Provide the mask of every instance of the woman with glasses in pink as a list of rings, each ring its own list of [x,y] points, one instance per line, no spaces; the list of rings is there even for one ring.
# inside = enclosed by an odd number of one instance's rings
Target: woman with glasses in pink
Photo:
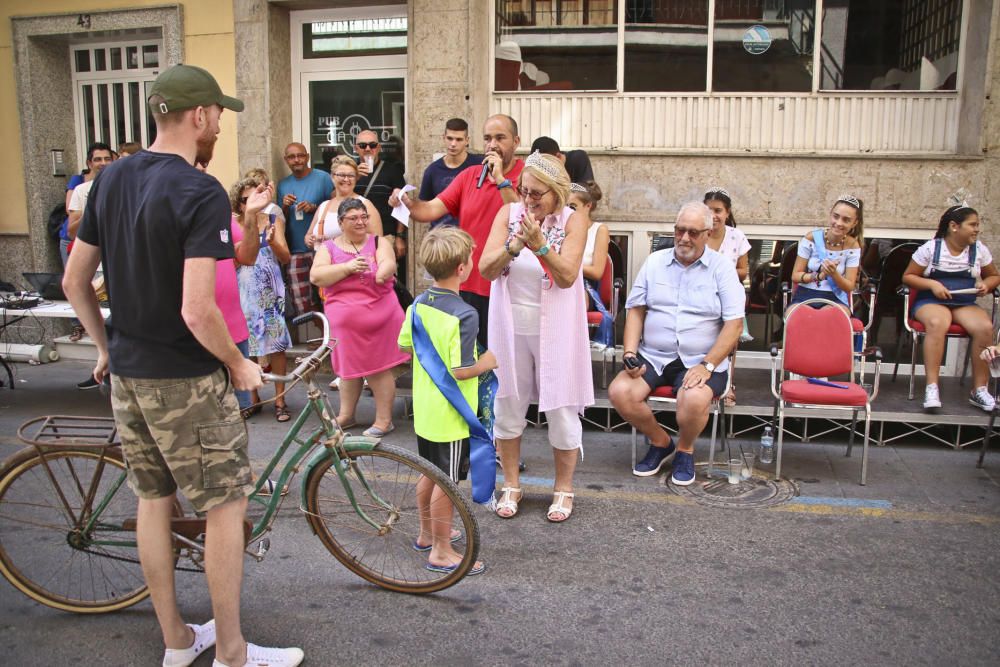
[[[331,353],[331,365],[340,378],[340,407],[337,419],[343,429],[356,425],[355,411],[365,379],[375,397],[376,413],[374,423],[363,434],[380,439],[393,430],[392,407],[395,395],[395,382],[391,369],[410,358],[398,349],[396,341],[404,316],[393,288],[396,263],[393,247],[385,237],[379,237],[369,231],[370,217],[366,205],[359,198],[347,198],[338,205],[337,216],[342,233],[318,245],[309,280],[323,290],[324,310],[330,323],[331,337],[338,340]]]
[[[354,198],[363,202],[369,217],[368,231],[379,238],[384,234],[380,215],[374,205],[366,198],[354,192],[359,176],[358,164],[350,156],[336,156],[331,162],[331,174],[334,190],[330,199],[320,204],[313,219],[313,224],[305,237],[305,244],[315,249],[325,241],[333,239],[341,234],[341,228],[337,218],[338,207],[346,198]]]
[[[555,465],[553,500],[545,516],[552,522],[567,521],[573,510],[573,477],[578,453],[582,448],[582,427],[579,415],[594,399],[581,264],[587,237],[586,221],[568,206],[570,179],[559,158],[535,152],[526,159],[517,191],[522,201],[503,206],[494,220],[479,266],[483,277],[492,282],[489,310],[489,348],[497,355],[499,384],[494,409],[494,431],[506,482],[496,512],[502,519],[516,516],[523,495],[519,485],[519,455],[527,408],[534,401],[546,416]]]

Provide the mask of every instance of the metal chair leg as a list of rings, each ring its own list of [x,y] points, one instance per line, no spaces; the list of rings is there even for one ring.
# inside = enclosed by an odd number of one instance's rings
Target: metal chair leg
[[[861,477],[861,484],[862,486],[866,485],[868,462],[871,415],[870,405],[866,405],[865,426],[863,449],[863,453]]]
[[[987,425],[980,454],[977,463],[977,468],[982,468],[986,452],[989,446],[990,440],[992,435],[997,414],[999,408],[995,407],[991,412]]]
[[[912,340],[911,351],[911,355],[910,376],[909,383],[908,400],[913,400],[914,396],[915,366],[915,357],[917,345],[917,340],[918,336],[914,333],[910,335]]]
[[[852,418],[851,427],[847,449],[846,453],[846,457],[850,457],[851,455],[855,437],[855,433],[857,418],[857,410],[852,411]]]
[[[776,459],[775,479],[780,481],[781,477],[780,472],[781,472],[782,452],[783,438],[784,430],[783,426],[784,420],[784,412],[783,405],[779,408],[776,404],[776,410],[778,413],[778,435]]]

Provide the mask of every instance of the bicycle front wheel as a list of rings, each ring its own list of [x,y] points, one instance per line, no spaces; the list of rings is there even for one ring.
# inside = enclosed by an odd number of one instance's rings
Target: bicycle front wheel
[[[143,600],[148,594],[137,556],[134,531],[123,529],[124,519],[136,517],[137,501],[123,481],[124,465],[119,452],[94,450],[63,450],[46,452],[43,458],[36,450],[26,449],[14,456],[5,467],[0,478],[0,572],[18,589],[39,603],[61,610],[80,613],[103,613],[122,609]],[[90,529],[86,528],[98,506],[106,503]]]
[[[342,460],[332,455],[312,469],[307,480],[305,501],[310,524],[328,550],[346,567],[368,581],[394,591],[410,593],[428,593],[442,590],[460,581],[475,563],[479,549],[479,528],[470,506],[453,482],[439,469],[424,459],[403,449],[381,444],[373,450],[349,450]],[[462,534],[451,545],[463,558],[453,570],[446,572],[428,570],[428,552],[415,549],[422,522],[427,535],[435,521],[449,521]],[[336,465],[346,466],[346,486],[337,474]],[[454,509],[449,513],[446,503],[451,503]],[[366,522],[361,511],[372,521]],[[418,492],[424,501],[418,503]]]

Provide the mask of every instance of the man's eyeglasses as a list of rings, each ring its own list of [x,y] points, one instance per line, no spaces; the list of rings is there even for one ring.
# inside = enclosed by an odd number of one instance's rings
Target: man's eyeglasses
[[[337,178],[348,180],[357,178],[357,174],[353,172],[349,172],[345,173],[334,173],[333,175]]]
[[[551,189],[539,192],[539,191],[528,190],[528,189],[519,186],[517,189],[517,193],[523,198],[529,198],[536,201],[542,198],[551,191]]]
[[[304,159],[308,157],[308,153],[294,153],[285,155],[285,159]]]
[[[373,150],[379,146],[379,142],[357,142],[356,145],[358,149],[365,149],[365,148]]]
[[[369,215],[365,214],[350,216],[346,216],[340,219],[342,223],[354,224],[359,221],[367,223],[370,220]]]
[[[694,229],[679,227],[674,227],[674,234],[675,238],[681,238],[685,235],[689,236],[693,240],[697,240],[700,236],[710,230],[707,229]]]

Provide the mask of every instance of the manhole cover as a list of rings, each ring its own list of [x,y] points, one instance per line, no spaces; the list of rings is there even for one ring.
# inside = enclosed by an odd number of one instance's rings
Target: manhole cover
[[[764,508],[784,503],[798,495],[798,489],[794,482],[786,480],[774,480],[755,475],[736,484],[729,483],[721,465],[715,464],[712,478],[707,477],[707,463],[696,465],[698,476],[694,484],[686,486],[678,486],[670,482],[669,475],[665,476],[667,488],[676,494],[706,506],[736,508]]]

